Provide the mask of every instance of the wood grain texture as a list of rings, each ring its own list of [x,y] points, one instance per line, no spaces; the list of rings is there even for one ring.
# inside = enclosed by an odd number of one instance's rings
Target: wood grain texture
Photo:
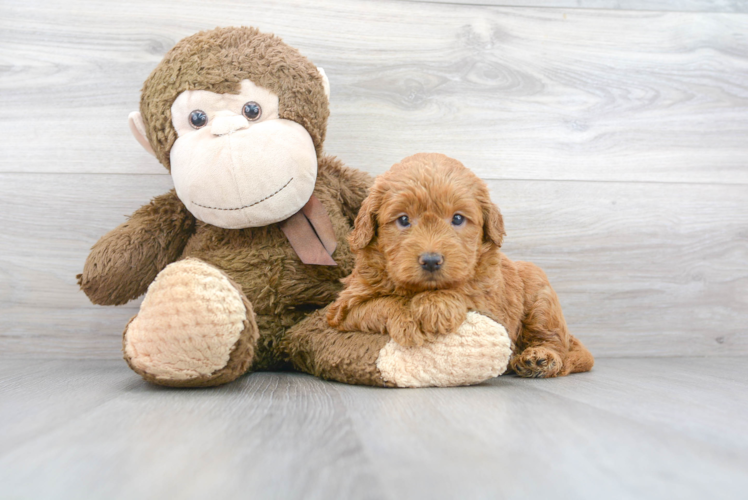
[[[430,498],[538,498],[583,499],[620,498],[739,499],[748,485],[748,400],[746,394],[748,370],[743,362],[725,366],[722,359],[609,359],[598,363],[592,372],[553,380],[534,380],[500,377],[480,386],[464,388],[396,390],[349,386],[325,382],[301,374],[273,373],[252,374],[224,387],[201,390],[175,390],[148,385],[127,369],[123,361],[10,361],[0,365],[0,498],[79,498],[363,498],[367,499]]]
[[[11,147],[0,160],[0,172],[166,173],[128,136],[126,114],[137,107],[140,85],[162,56],[179,39],[198,30],[223,25],[251,24],[279,35],[326,69],[332,84],[332,110],[326,149],[354,166],[378,174],[403,157],[418,151],[440,151],[464,160],[487,179],[559,179],[747,183],[748,120],[748,16],[740,14],[658,12],[501,7],[386,1],[254,2],[251,7],[229,1],[205,3],[143,0],[125,3],[74,2],[5,2],[0,11],[0,42],[2,62],[0,134]]]
[[[748,267],[748,213],[745,209],[748,186],[537,181],[489,181],[493,199],[502,209],[508,234],[503,250],[514,260],[530,260],[544,268],[558,293],[572,332],[580,337],[597,356],[624,356],[735,355],[748,353]],[[100,236],[125,220],[123,216],[172,186],[167,176],[127,175],[0,174],[0,223],[5,231],[0,243],[0,312],[0,357],[120,357],[120,335],[125,322],[136,313],[139,301],[120,307],[93,306],[74,283],[90,248]]]
[[[335,389],[312,377],[292,378],[281,376],[257,377],[248,384],[235,384],[207,391],[174,391],[142,383],[119,364],[111,371],[118,372],[118,381],[100,361],[92,365],[74,361],[65,367],[58,362],[51,365],[30,365],[36,372],[22,379],[17,373],[4,385],[3,422],[9,424],[11,441],[0,446],[0,497],[45,498],[242,498],[373,498],[379,482],[342,411],[340,400]],[[60,391],[59,382],[37,383],[40,377],[63,379],[68,390]],[[96,372],[104,379],[100,383],[89,378]],[[20,412],[25,418],[21,423],[15,420]],[[78,402],[77,391],[83,391],[83,400]]]
[[[748,397],[743,396],[748,389],[748,382],[743,365],[736,358],[720,361],[704,358],[662,358],[649,362],[641,362],[634,359],[602,360],[602,370],[596,370],[595,377],[576,377],[568,383],[533,384],[533,388],[546,391],[640,423],[644,425],[688,434],[693,440],[719,446],[726,450],[748,450],[748,419],[740,417],[748,414]],[[631,404],[629,398],[636,394],[637,404]],[[513,383],[521,384],[520,380],[514,379]]]
[[[278,34],[326,70],[332,83],[331,115],[326,149],[352,166],[377,174],[405,156],[420,151],[438,151],[456,157],[487,180],[506,217],[509,235],[505,249],[512,258],[534,261],[546,269],[561,298],[570,326],[598,356],[745,355],[748,351],[748,222],[745,208],[748,197],[748,19],[739,2],[690,0],[668,3],[674,11],[705,10],[720,12],[643,12],[637,0],[560,0],[550,9],[544,0],[512,7],[386,0],[253,2],[146,1],[98,3],[89,0],[10,2],[0,4],[0,127],[4,150],[0,161],[0,357],[120,357],[120,328],[137,311],[138,301],[116,309],[92,306],[74,284],[91,244],[141,205],[172,186],[166,171],[130,137],[125,116],[137,107],[141,83],[174,43],[188,34],[219,25],[253,25]],[[570,3],[598,10],[567,9]]]
[[[727,12],[744,13],[748,12],[748,3],[741,0],[405,0],[415,2],[456,4],[511,7],[535,7],[585,9],[603,9],[626,10],[693,12]]]
[[[575,376],[547,381],[500,377],[485,386],[447,390],[363,392],[358,386],[342,390],[344,401],[365,448],[373,448],[386,459],[381,462],[379,472],[385,483],[398,485],[397,494],[405,498],[501,498],[544,498],[555,494],[563,498],[693,498],[708,494],[740,499],[748,476],[744,468],[746,448],[744,439],[725,447],[703,438],[707,433],[696,421],[690,430],[673,430],[670,423],[690,420],[681,407],[665,397],[683,385],[662,383],[643,387],[631,386],[625,391],[617,391],[618,401],[601,396],[610,381],[625,386],[629,369],[653,376],[649,369],[661,360],[604,360],[587,376]],[[746,402],[742,391],[738,403],[714,386],[700,390],[696,400],[710,392],[721,394],[719,407],[711,409],[712,418],[723,411],[733,423],[746,416]],[[642,406],[640,413],[648,411],[661,413],[660,425],[652,425],[651,419],[618,414],[621,406]],[[673,378],[691,369],[688,359],[668,360]],[[574,399],[583,383],[589,384],[586,401]],[[723,442],[729,441],[736,429],[720,427]],[[705,363],[713,370],[719,368],[715,360]],[[651,391],[664,398],[654,403]],[[639,400],[645,393],[649,397],[645,406]],[[600,400],[596,407],[586,402]]]

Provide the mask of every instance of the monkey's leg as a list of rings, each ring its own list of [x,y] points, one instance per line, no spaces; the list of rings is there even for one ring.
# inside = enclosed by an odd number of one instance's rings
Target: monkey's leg
[[[439,336],[433,341],[420,346],[404,347],[382,334],[356,332],[342,332],[329,326],[326,319],[326,308],[312,314],[289,330],[281,343],[281,348],[296,369],[324,378],[346,383],[387,387],[421,387],[469,385],[483,382],[505,372],[511,353],[511,342],[504,327],[484,316],[470,311],[465,322],[453,333]]]
[[[160,273],[149,287],[138,314],[130,320],[123,333],[123,350],[125,359],[133,370],[149,382],[173,387],[194,387],[218,385],[232,381],[247,371],[252,363],[259,334],[252,306],[236,283],[220,270],[197,259],[187,259],[170,264]]]

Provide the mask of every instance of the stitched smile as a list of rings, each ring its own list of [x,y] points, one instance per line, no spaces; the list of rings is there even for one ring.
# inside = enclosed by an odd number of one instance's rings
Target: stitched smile
[[[207,206],[197,203],[193,201],[191,203],[200,207],[209,209],[227,211],[240,210],[254,206],[265,201],[274,196],[284,189],[290,184],[293,179],[292,176],[287,183],[273,193],[269,195],[262,199],[247,205],[241,207],[231,208],[227,208],[213,207]]]

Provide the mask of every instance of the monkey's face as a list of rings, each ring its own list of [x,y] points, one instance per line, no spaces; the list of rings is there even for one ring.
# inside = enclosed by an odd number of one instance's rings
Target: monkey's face
[[[279,99],[277,95],[247,80],[242,80],[240,94],[220,94],[203,90],[191,90],[182,92],[173,103],[171,110],[173,124],[178,136],[170,152],[171,172],[178,197],[197,219],[215,226],[231,229],[263,226],[284,220],[300,210],[312,195],[317,173],[317,158],[312,138],[304,127],[295,122],[279,118]]]

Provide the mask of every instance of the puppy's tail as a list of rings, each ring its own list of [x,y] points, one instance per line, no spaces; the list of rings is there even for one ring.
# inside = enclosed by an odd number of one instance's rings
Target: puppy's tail
[[[586,372],[591,370],[594,364],[594,358],[588,349],[575,337],[570,335],[570,348],[564,361],[563,374]]]

